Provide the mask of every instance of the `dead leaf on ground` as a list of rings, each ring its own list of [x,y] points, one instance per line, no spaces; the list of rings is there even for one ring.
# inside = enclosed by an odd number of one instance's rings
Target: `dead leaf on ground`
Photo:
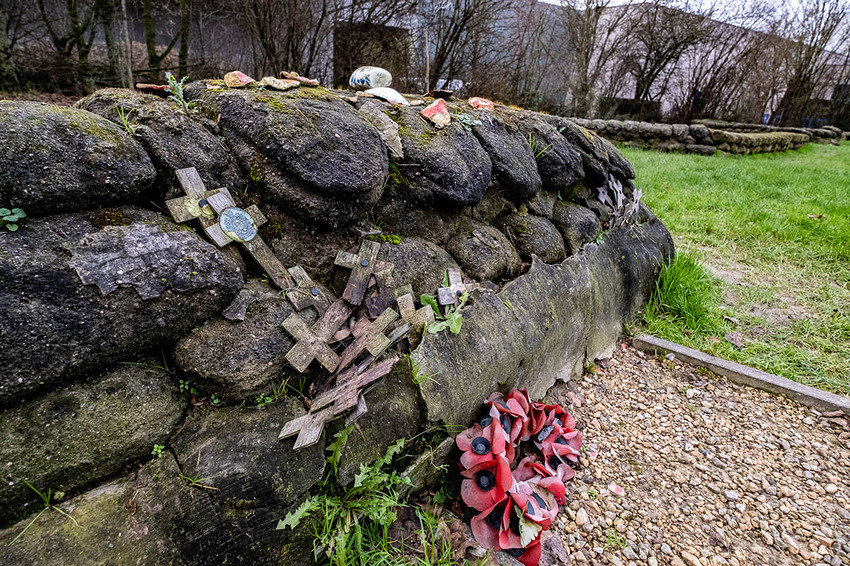
[[[728,342],[734,346],[735,348],[740,349],[742,344],[742,336],[740,332],[736,331],[734,332],[726,333],[724,338]]]

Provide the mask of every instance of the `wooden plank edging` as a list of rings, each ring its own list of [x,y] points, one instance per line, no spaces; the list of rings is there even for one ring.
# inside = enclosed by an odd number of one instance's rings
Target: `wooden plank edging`
[[[831,411],[840,410],[850,416],[850,397],[842,396],[811,387],[747,366],[712,356],[702,352],[666,340],[643,334],[632,338],[633,347],[648,353],[671,353],[680,360],[694,366],[706,368],[719,375],[725,376],[735,383],[786,396],[799,403],[822,411]]]

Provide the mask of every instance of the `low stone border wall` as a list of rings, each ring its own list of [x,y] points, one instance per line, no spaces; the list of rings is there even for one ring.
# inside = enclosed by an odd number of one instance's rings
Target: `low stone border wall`
[[[788,128],[782,129],[750,124],[728,124],[717,122],[686,124],[667,124],[631,121],[569,118],[572,122],[613,141],[617,141],[629,146],[669,151],[712,155],[718,151],[734,154],[764,153],[797,149],[813,141],[824,143],[836,143],[845,135],[836,128],[823,128],[815,130],[799,128]]]
[[[766,133],[787,132],[803,134],[810,136],[812,141],[816,143],[830,143],[847,139],[847,133],[836,127],[832,126],[824,126],[820,128],[811,128],[779,127],[760,124],[756,124],[736,122],[727,122],[716,120],[697,120],[694,124],[702,124],[713,130],[723,130],[729,132],[752,133]]]

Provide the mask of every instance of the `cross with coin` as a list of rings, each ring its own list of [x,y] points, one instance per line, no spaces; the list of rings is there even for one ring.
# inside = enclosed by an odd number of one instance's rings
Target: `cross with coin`
[[[194,219],[198,219],[208,237],[219,247],[224,248],[232,242],[240,243],[264,270],[274,284],[283,290],[295,286],[293,278],[264,241],[258,234],[258,228],[268,220],[255,204],[245,209],[237,207],[228,189],[207,190],[195,167],[176,170],[177,178],[186,196],[180,197],[166,201],[167,208],[176,222],[183,223]]]

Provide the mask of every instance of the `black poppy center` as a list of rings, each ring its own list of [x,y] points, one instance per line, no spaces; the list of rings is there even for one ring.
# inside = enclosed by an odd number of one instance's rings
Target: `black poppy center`
[[[488,426],[492,423],[492,418],[488,416],[489,417],[485,417],[478,421],[478,423],[482,428],[486,428]]]
[[[558,437],[554,442],[557,444],[564,445],[568,445],[568,442],[562,437]]]
[[[483,437],[477,437],[472,441],[471,445],[473,452],[478,455],[484,455],[490,453],[491,445],[489,440]]]
[[[538,494],[534,493],[530,496],[535,499],[541,509],[547,509],[547,506],[545,502]]]
[[[506,414],[502,414],[500,421],[503,429],[505,433],[510,433],[512,425],[510,417]]]
[[[525,513],[532,516],[536,514],[536,510],[532,502],[529,500],[527,503]]]
[[[554,429],[554,425],[548,425],[543,428],[539,433],[537,438],[538,442],[542,442],[546,440]]]
[[[504,508],[496,507],[486,516],[487,524],[493,529],[499,529],[501,522],[502,517],[504,513]]]
[[[514,548],[512,549],[504,549],[503,553],[504,552],[514,558],[518,558],[524,553],[525,549],[521,548]]]
[[[495,488],[496,482],[495,476],[492,472],[485,470],[481,470],[476,475],[476,482],[479,488],[484,491],[489,491]]]

